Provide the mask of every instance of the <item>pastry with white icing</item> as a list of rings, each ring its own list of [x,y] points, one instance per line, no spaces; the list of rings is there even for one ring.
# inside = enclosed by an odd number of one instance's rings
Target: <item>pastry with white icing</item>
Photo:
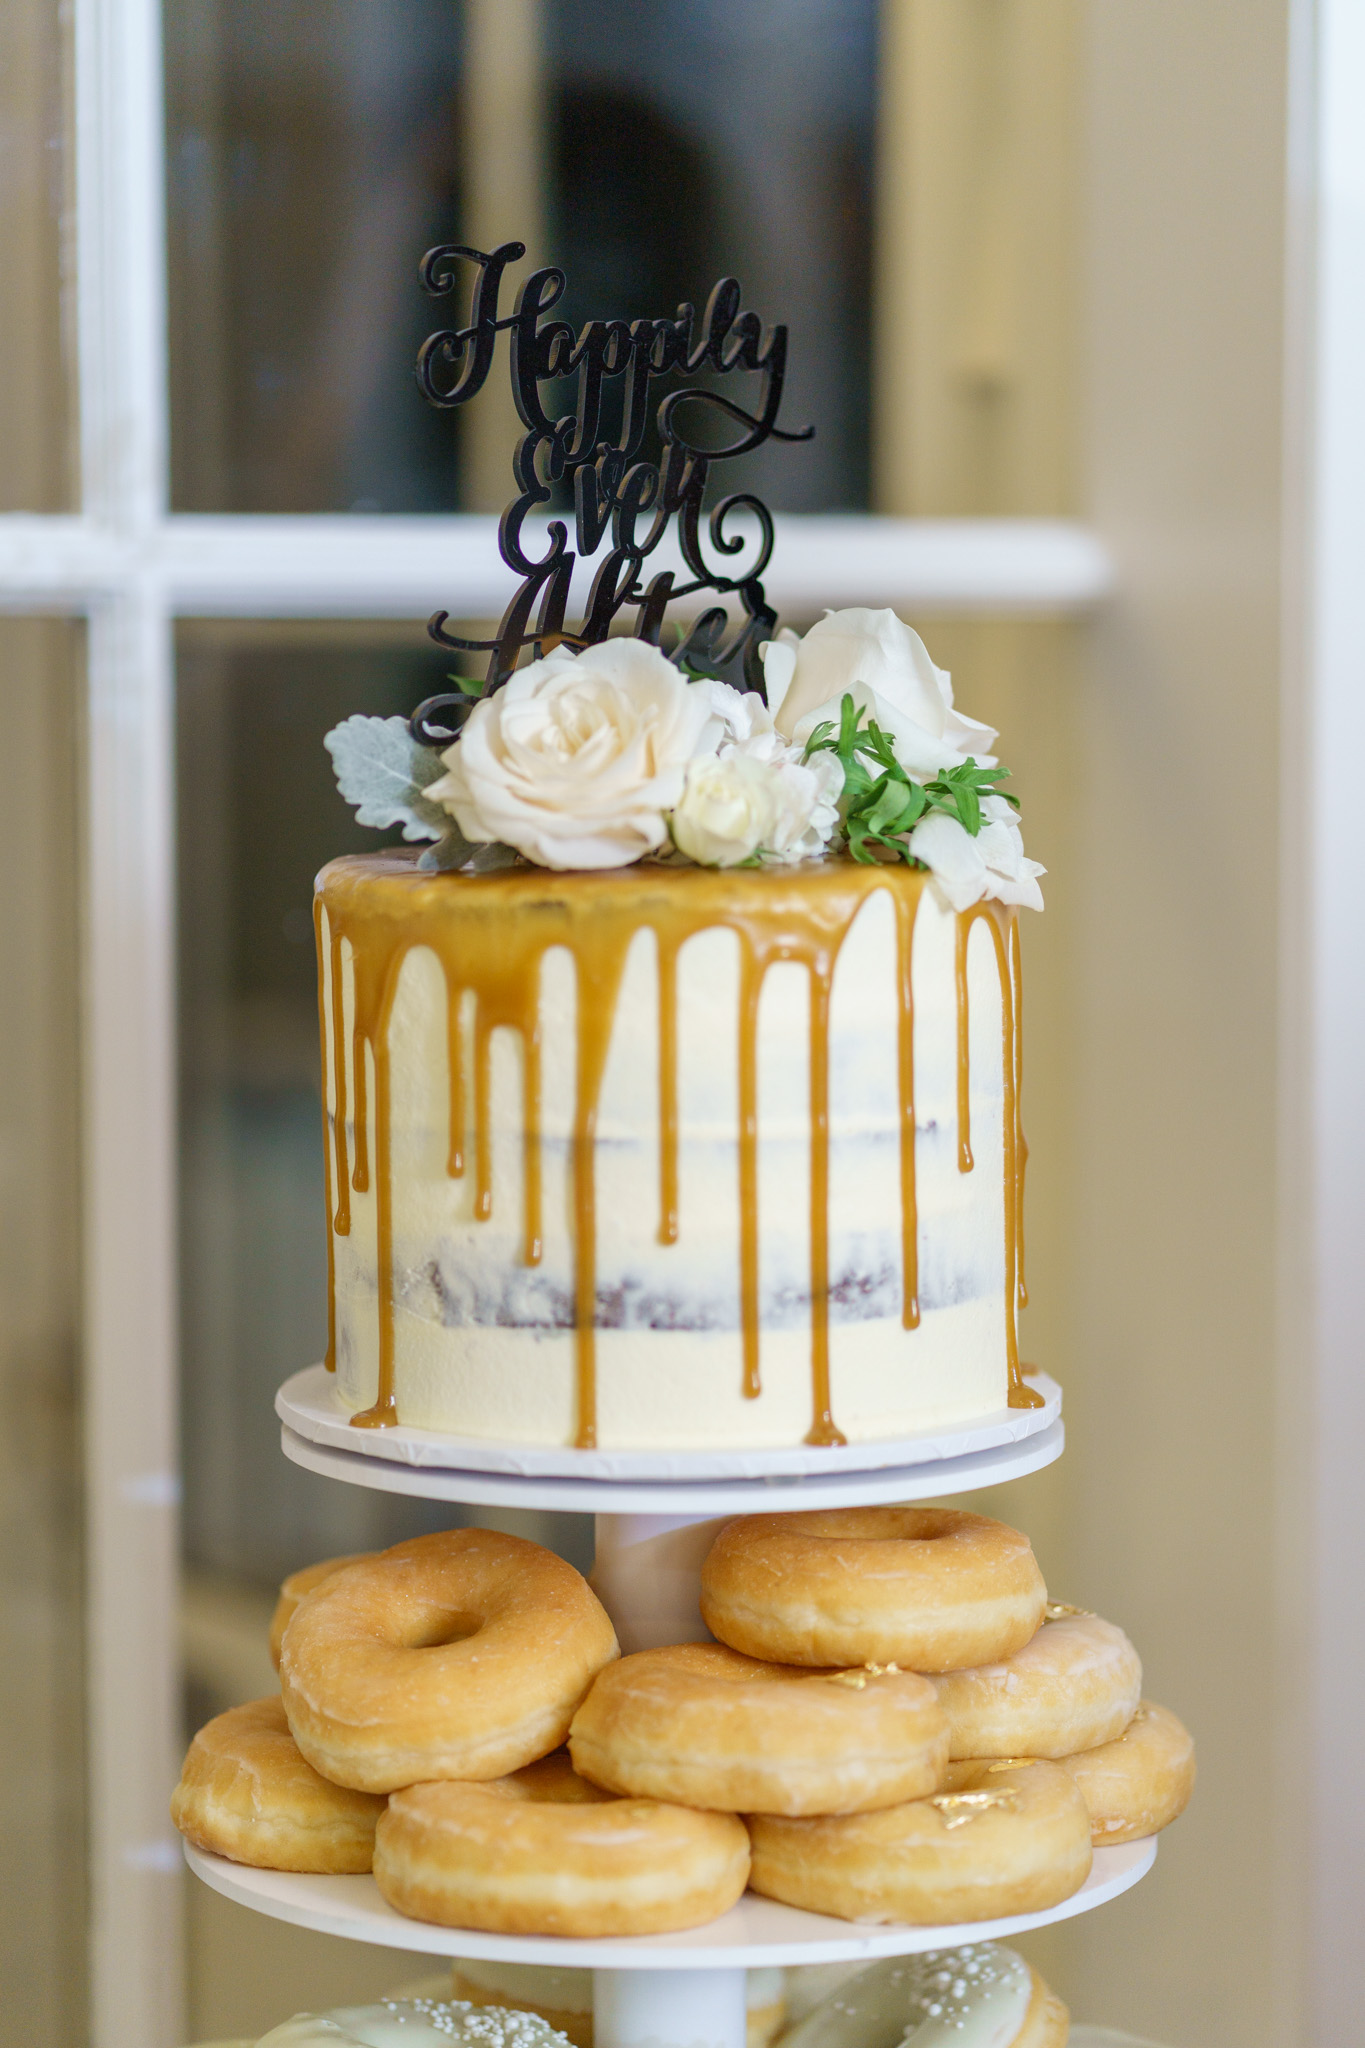
[[[1066,2048],[1069,2028],[1067,2009],[1023,1959],[1012,1950],[990,1942],[880,1962],[845,1980],[782,2037],[778,2048]]]
[[[262,2037],[257,2048],[569,2048],[566,2038],[534,2014],[516,2009],[476,2007],[462,2001],[418,2000],[387,1999],[372,2005],[334,2009],[328,2013],[300,2013]]]

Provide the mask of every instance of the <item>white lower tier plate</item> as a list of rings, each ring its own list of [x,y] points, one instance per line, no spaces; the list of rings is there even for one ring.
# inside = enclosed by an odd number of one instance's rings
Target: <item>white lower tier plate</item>
[[[300,1467],[346,1483],[414,1497],[488,1507],[631,1515],[675,1515],[698,1517],[800,1508],[838,1508],[931,1499],[991,1486],[1038,1471],[1061,1456],[1065,1443],[1064,1423],[1058,1417],[1047,1429],[1014,1443],[942,1462],[822,1475],[679,1482],[552,1478],[410,1466],[308,1440],[282,1424],[281,1442],[284,1455]]]
[[[857,1483],[856,1500],[925,1497],[945,1491],[938,1474],[961,1473],[949,1490],[960,1490],[1026,1474],[1061,1454],[1061,1388],[1044,1373],[1029,1376],[1045,1403],[1038,1409],[1004,1409],[969,1426],[919,1432],[909,1437],[829,1447],[796,1446],[758,1450],[583,1450],[465,1438],[400,1425],[386,1430],[356,1430],[337,1395],[335,1379],[320,1364],[295,1375],[278,1391],[275,1406],[284,1431],[286,1453],[303,1465],[297,1444],[341,1454],[345,1466],[316,1462],[312,1468],[359,1483],[436,1498],[473,1499],[466,1490],[446,1490],[446,1479],[514,1482],[514,1492],[480,1492],[489,1505],[553,1505],[549,1499],[533,1503],[522,1494],[527,1483],[583,1492],[583,1499],[562,1499],[565,1508],[606,1508],[611,1500],[621,1512],[636,1512],[621,1496],[632,1485],[648,1490],[650,1506],[659,1506],[659,1489],[673,1489],[696,1506],[699,1488],[721,1489],[721,1506],[742,1507],[738,1488],[761,1489],[762,1503],[771,1504],[770,1488],[817,1482],[823,1498],[841,1479]],[[886,1490],[869,1495],[865,1484],[881,1480]],[[357,1466],[375,1470],[368,1482],[357,1474]],[[840,1505],[832,1489],[826,1504]]]
[[[1138,1882],[1155,1862],[1157,1841],[1150,1838],[1095,1851],[1092,1873],[1078,1893],[1050,1910],[967,1924],[929,1927],[865,1925],[799,1910],[748,1892],[728,1913],[701,1927],[667,1935],[588,1940],[494,1934],[432,1925],[400,1915],[383,1900],[372,1877],[299,1875],[250,1868],[185,1845],[186,1858],[197,1875],[221,1894],[256,1911],[319,1932],[403,1950],[505,1962],[606,1969],[732,1969],[880,1958],[1010,1937],[1081,1914],[1114,1899]]]

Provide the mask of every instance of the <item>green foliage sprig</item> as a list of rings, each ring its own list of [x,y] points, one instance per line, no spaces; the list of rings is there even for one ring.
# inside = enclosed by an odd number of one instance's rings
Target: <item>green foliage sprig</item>
[[[955,818],[970,836],[978,836],[982,823],[980,801],[982,793],[998,793],[1017,810],[1019,799],[995,786],[1010,777],[1008,768],[980,768],[972,757],[926,782],[916,781],[896,758],[890,738],[869,715],[865,723],[850,693],[842,698],[838,728],[829,720],[814,729],[805,748],[805,758],[818,751],[831,751],[837,756],[845,776],[842,809],[849,851],[855,860],[868,864],[879,858],[873,847],[918,866],[907,845],[907,834],[927,815],[940,811]]]

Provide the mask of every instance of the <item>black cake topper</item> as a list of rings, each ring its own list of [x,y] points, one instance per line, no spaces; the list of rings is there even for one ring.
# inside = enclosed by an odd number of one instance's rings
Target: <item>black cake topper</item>
[[[790,431],[777,426],[786,368],[787,328],[778,324],[764,333],[756,313],[741,308],[741,286],[728,276],[714,285],[698,330],[693,306],[683,303],[674,317],[590,321],[577,333],[564,321],[547,318],[566,290],[566,274],[555,266],[537,269],[522,283],[512,315],[498,315],[503,272],[526,253],[516,240],[488,252],[457,244],[439,245],[424,256],[419,271],[425,291],[439,299],[455,290],[465,265],[476,265],[469,326],[432,333],[419,352],[416,378],[425,397],[439,408],[457,407],[476,397],[488,379],[499,331],[509,333],[512,391],[525,430],[512,459],[518,493],[500,516],[499,545],[503,560],[522,579],[493,640],[469,640],[446,630],[447,612],[435,613],[427,629],[442,648],[490,654],[484,695],[508,681],[524,648],[583,647],[605,640],[619,611],[637,606],[634,636],[658,646],[669,603],[702,590],[738,595],[745,615],[727,643],[728,613],[719,605],[703,611],[668,658],[764,693],[758,647],[777,627],[761,583],[775,541],[771,512],[752,492],[734,492],[715,503],[702,530],[710,468],[774,440],[810,440],[813,427]],[[414,738],[440,748],[455,736],[476,699],[461,691],[429,698],[412,716]],[[566,521],[552,519],[543,556],[526,554],[523,522],[563,484],[573,492],[577,554],[569,548]],[[594,556],[609,526],[612,545],[595,574],[583,619],[575,630],[564,623],[577,555]],[[645,559],[658,547],[676,514],[678,545],[690,580],[677,582],[671,568],[643,581]],[[737,370],[761,378],[755,410],[748,411],[708,382],[679,384],[679,378],[712,380]],[[655,379],[674,384],[658,405],[655,422],[662,453],[657,463],[641,459]],[[553,416],[543,408],[542,385],[573,376],[573,409]],[[621,419],[615,440],[602,436],[604,386],[620,381]],[[742,568],[734,559],[754,548],[755,536],[734,530],[740,512],[757,522],[756,553]],[[717,448],[693,438],[703,424],[730,437]],[[707,563],[707,543],[736,573]]]

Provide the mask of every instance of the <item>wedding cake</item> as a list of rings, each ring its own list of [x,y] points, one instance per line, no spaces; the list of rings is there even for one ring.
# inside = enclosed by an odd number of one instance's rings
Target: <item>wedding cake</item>
[[[777,630],[752,564],[742,580],[706,568],[696,521],[709,466],[775,428],[785,337],[764,338],[718,285],[695,343],[687,322],[635,323],[567,417],[541,415],[541,382],[566,370],[536,275],[518,300],[513,368],[528,433],[516,465],[528,488],[503,517],[503,554],[527,579],[491,649],[490,674],[404,720],[349,719],[328,738],[339,780],[362,819],[435,844],[334,861],[315,894],[328,1169],[329,1363],[354,1421],[530,1444],[617,1448],[750,1448],[889,1439],[1037,1403],[1019,1365],[1018,1310],[1024,1297],[1019,908],[1042,905],[989,728],[963,716],[919,637],[889,611],[834,611],[801,636]],[[629,417],[619,445],[601,444],[600,385],[636,373],[754,371],[762,381],[748,436],[719,453],[684,435],[676,399],[714,407],[714,388],[675,393],[659,406],[660,463],[634,462]],[[581,632],[561,630],[572,557],[557,523],[545,556],[525,554],[544,446],[574,480],[581,549],[614,535]],[[742,599],[746,620],[727,649],[713,613],[666,658],[660,643],[674,573],[638,580],[673,510],[686,565]],[[464,401],[479,322],[425,351],[428,396]],[[723,520],[732,505],[759,517],[762,560],[773,536],[765,508],[741,497],[712,515],[711,538],[726,555],[742,545]],[[610,631],[625,601],[641,606],[635,636]],[[443,343],[462,380],[452,390],[437,373]]]

